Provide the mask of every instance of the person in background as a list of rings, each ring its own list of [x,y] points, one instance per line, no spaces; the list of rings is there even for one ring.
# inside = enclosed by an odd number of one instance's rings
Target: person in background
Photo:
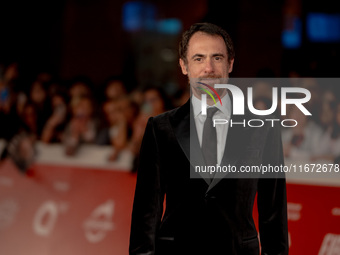
[[[97,123],[93,115],[94,113],[94,102],[90,97],[84,96],[81,97],[73,104],[71,109],[72,113],[71,119],[67,125],[62,137],[62,140],[65,146],[65,154],[71,156],[75,155],[80,144],[85,143],[94,143],[96,136],[96,129]]]
[[[25,172],[33,162],[34,158],[36,154],[35,147],[35,143],[37,140],[38,135],[37,132],[37,113],[36,108],[34,104],[30,102],[26,102],[24,106],[20,115],[17,119],[11,123],[6,123],[10,127],[12,131],[11,136],[7,139],[7,143],[5,148],[0,157],[1,160],[8,157],[12,159],[20,171]]]
[[[35,139],[37,139],[39,138],[38,127],[38,112],[35,104],[29,101],[25,104],[22,113],[20,117],[21,123],[19,133],[21,130],[25,130],[25,131],[34,135]]]
[[[113,153],[110,155],[109,160],[112,161],[116,160],[118,157],[120,152],[126,147],[127,143],[127,121],[124,115],[121,103],[119,99],[117,100],[111,100],[104,103],[103,108],[108,125],[106,131],[107,132],[110,144],[113,146]]]
[[[272,103],[271,99],[265,96],[259,96],[255,98],[254,97],[253,104],[254,108],[260,110],[265,110],[270,109],[270,108],[272,104]]]
[[[122,111],[124,110],[120,105],[119,100],[126,97],[127,93],[122,79],[120,76],[109,76],[103,84],[102,88],[98,96],[102,103],[100,123],[98,135],[96,139],[96,143],[100,145],[113,145],[114,151],[108,160],[115,160],[118,156],[120,149],[126,146],[124,141],[123,143],[120,141],[126,140],[126,130],[127,126],[126,121],[124,115]],[[122,134],[122,130],[124,130],[124,135],[117,137],[116,134]],[[119,132],[116,131],[120,130]]]
[[[129,93],[129,97],[131,100],[133,102],[137,104],[140,109],[144,102],[144,95],[143,90],[139,88],[136,88]]]
[[[91,80],[86,77],[76,77],[75,78],[71,80],[68,92],[69,100],[69,105],[70,111],[72,111],[73,106],[78,104],[79,100],[83,97],[91,97],[93,84],[92,84]]]
[[[33,104],[36,111],[36,121],[37,125],[36,130],[37,138],[40,139],[42,132],[46,122],[50,116],[52,111],[49,102],[47,95],[48,96],[47,92],[49,84],[49,81],[46,81],[46,82],[42,80],[36,79],[32,84],[30,89],[28,101]]]
[[[97,136],[96,143],[100,145],[112,145],[114,150],[113,151],[109,158],[110,161],[114,161],[118,158],[121,151],[129,146],[131,140],[132,134],[132,130],[133,124],[135,119],[138,114],[138,105],[133,102],[130,98],[126,96],[115,100],[106,101],[103,105],[102,109],[104,114],[104,118],[105,122],[100,129]]]
[[[132,134],[133,130],[133,126],[136,119],[139,114],[139,110],[140,111],[138,103],[133,100],[132,100],[130,96],[125,96],[119,100],[119,103],[126,120],[127,124],[128,132],[128,138],[130,141]]]
[[[136,172],[136,165],[138,161],[140,147],[142,142],[144,132],[147,122],[149,118],[160,114],[170,109],[170,102],[166,95],[161,88],[157,87],[146,87],[143,92],[143,103],[140,110],[139,114],[136,119],[133,125],[132,131],[132,135],[130,145],[130,149],[134,154],[136,159],[134,165],[132,172]]]
[[[34,160],[35,153],[35,149],[34,147],[37,136],[37,114],[35,106],[32,102],[27,102],[27,96],[22,91],[18,91],[18,76],[19,78],[18,64],[14,62],[5,68],[4,72],[0,74],[0,138],[4,138],[6,142],[5,147],[0,156],[0,160],[10,157],[21,172],[25,172]]]
[[[316,155],[314,155],[311,159],[314,161],[326,160],[327,161],[334,162],[340,155],[340,101],[330,102],[329,106],[327,107],[324,105],[323,109],[328,112],[322,113],[320,117],[324,124],[330,124],[324,130],[319,143],[317,147],[318,151]],[[327,104],[326,98],[324,96],[324,104]],[[329,123],[328,114],[332,117]]]
[[[16,110],[16,106],[17,96],[14,90],[15,85],[19,75],[18,71],[18,67],[17,63],[12,63],[7,66],[4,66],[3,71],[0,72],[0,132],[0,137],[8,141],[15,135],[17,126],[18,126],[19,116]]]
[[[127,92],[125,86],[121,77],[117,76],[112,76],[105,82],[105,86],[104,91],[105,100],[115,100],[121,97],[123,97],[127,95]]]
[[[265,79],[262,79],[258,78],[255,82],[253,86],[253,98],[258,98],[260,97],[272,99],[272,93],[273,85],[270,81],[270,80],[263,78]]]
[[[92,83],[90,79],[86,77],[75,77],[71,82],[69,91],[69,95],[71,99],[80,97],[85,96],[90,96],[91,94]]]
[[[159,87],[147,87],[144,91],[144,102],[143,109],[144,107],[144,112],[150,115],[151,116],[155,116],[160,114],[168,110],[172,107],[170,103],[169,99],[163,90]]]
[[[25,131],[21,131],[15,135],[10,141],[7,146],[4,152],[1,156],[1,159],[6,158],[8,157],[12,159],[15,164],[21,172],[26,172],[34,161],[36,155],[35,144],[36,138],[32,134],[24,132]]]
[[[296,158],[309,159],[317,154],[320,141],[322,134],[322,130],[318,124],[308,116],[304,115],[296,106],[292,105],[288,109],[288,118],[296,120],[298,123],[297,127],[291,128],[287,127],[282,129],[282,139],[284,152],[284,156],[288,158]]]
[[[333,128],[332,127],[334,120],[336,108],[336,100],[335,93],[330,89],[323,91],[322,96],[321,103],[319,104],[317,114],[318,112],[318,123],[322,129],[326,132],[331,131],[329,130]]]
[[[161,88],[157,87],[146,87],[143,92],[143,102],[141,106],[140,112],[135,122],[134,127],[134,134],[140,141],[145,128],[148,118],[158,115],[171,108],[170,107],[169,101],[166,95]]]
[[[64,129],[65,129],[67,118],[68,113],[67,108],[66,95],[65,95],[61,92],[56,92],[52,95],[51,96],[51,100],[52,114],[48,119],[42,131],[41,140],[41,141],[45,143],[60,142],[62,141],[62,134]]]

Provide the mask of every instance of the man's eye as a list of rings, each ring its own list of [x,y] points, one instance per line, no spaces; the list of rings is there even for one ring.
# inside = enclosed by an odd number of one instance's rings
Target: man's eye
[[[202,58],[196,58],[193,60],[198,61],[200,61],[198,62],[202,61]]]
[[[222,60],[222,57],[217,56],[216,58],[215,56],[215,60]]]

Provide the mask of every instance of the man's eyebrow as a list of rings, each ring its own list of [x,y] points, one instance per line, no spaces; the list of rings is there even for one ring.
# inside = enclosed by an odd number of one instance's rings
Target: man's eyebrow
[[[196,54],[192,56],[191,59],[193,59],[197,57],[203,57],[206,55],[202,54]]]
[[[210,55],[212,56],[210,57],[218,57],[216,56],[221,57],[225,57],[225,54],[221,53],[214,53]],[[193,59],[197,57],[204,57],[207,55],[197,53],[197,54],[194,55],[190,58]]]
[[[225,57],[225,54],[221,53],[216,53],[212,54],[212,57],[220,56],[221,57]]]

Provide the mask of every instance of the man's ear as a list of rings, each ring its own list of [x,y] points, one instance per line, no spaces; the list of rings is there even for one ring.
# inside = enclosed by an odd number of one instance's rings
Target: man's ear
[[[182,58],[180,58],[179,61],[179,63],[181,67],[182,73],[185,75],[189,74],[188,73],[186,65]]]
[[[234,59],[231,59],[229,63],[228,69],[228,73],[231,73],[233,69]]]

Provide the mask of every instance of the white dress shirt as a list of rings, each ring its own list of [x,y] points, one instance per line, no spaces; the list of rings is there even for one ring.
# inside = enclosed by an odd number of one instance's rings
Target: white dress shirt
[[[230,117],[231,117],[231,102],[230,98],[227,93],[222,99],[221,97],[222,104],[218,101],[215,105],[211,106],[207,105],[207,107],[217,107],[219,110],[214,114],[213,119],[227,119],[229,123],[225,124],[220,124],[216,125],[217,141],[217,162],[219,166],[223,157],[228,130]],[[201,102],[198,98],[193,95],[192,97],[192,101],[194,117],[199,142],[201,147],[202,147],[203,126],[206,119],[206,115],[202,115],[201,108]]]

